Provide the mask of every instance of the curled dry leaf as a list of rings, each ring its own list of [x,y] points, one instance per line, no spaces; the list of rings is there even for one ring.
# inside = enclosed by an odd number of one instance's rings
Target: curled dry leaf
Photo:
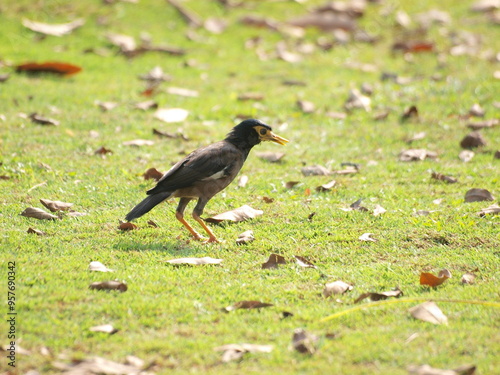
[[[6,73],[4,74],[0,74],[0,83],[6,82],[10,77],[10,74]]]
[[[136,104],[135,103],[134,108],[143,110],[145,111],[151,109],[157,109],[158,107],[158,103],[153,100],[147,100],[149,101],[144,101]]]
[[[137,225],[134,224],[130,222],[120,222],[118,229],[119,229],[123,231],[127,231],[134,230],[138,228]]]
[[[89,289],[96,290],[117,290],[121,292],[125,292],[128,288],[126,284],[122,282],[115,280],[110,280],[112,281],[96,282],[90,284]]]
[[[67,203],[59,201],[53,201],[45,199],[40,199],[40,202],[47,208],[51,211],[54,212],[61,211],[65,211],[69,210],[69,208],[73,206],[73,203]]]
[[[150,146],[154,145],[154,141],[150,140],[138,139],[134,139],[136,140],[127,141],[122,143],[123,145],[128,146],[138,147],[145,146]]]
[[[319,192],[323,192],[330,191],[336,184],[336,182],[337,181],[333,180],[329,182],[320,186],[318,186],[314,189]]]
[[[82,19],[77,19],[71,22],[63,24],[49,24],[32,21],[27,19],[23,19],[22,24],[27,28],[31,30],[42,34],[54,36],[58,36],[59,37],[70,33],[74,30],[84,25],[86,20]]]
[[[102,263],[98,261],[91,261],[89,265],[89,271],[109,272],[114,272],[114,270],[108,268]]]
[[[375,207],[373,212],[373,216],[378,216],[384,214],[387,210],[380,205],[378,203]]]
[[[248,182],[249,179],[248,176],[244,175],[241,175],[238,180],[238,187],[243,188],[245,187]]]
[[[279,59],[289,63],[297,63],[302,61],[302,56],[296,53],[290,52],[287,48],[286,42],[285,41],[281,41],[276,44],[276,53]]]
[[[264,345],[250,344],[245,343],[241,344],[229,344],[214,348],[215,351],[222,351],[223,353],[221,360],[225,363],[228,362],[241,359],[242,356],[246,353],[269,353],[273,350],[273,346],[269,345]]]
[[[137,49],[137,45],[135,39],[132,37],[127,35],[111,33],[106,34],[106,39],[113,45],[119,47],[121,52],[126,53],[132,52],[136,50]]]
[[[294,329],[292,340],[292,348],[300,353],[307,354],[313,354],[316,352],[319,339],[319,337],[313,334],[309,333],[302,328]]]
[[[409,106],[411,107],[406,108],[401,117],[402,122],[403,121],[406,121],[412,119],[418,119],[419,115],[419,113],[417,108],[415,105]]]
[[[475,280],[475,276],[473,273],[469,272],[468,272],[463,275],[462,275],[461,279],[461,283],[464,284],[474,284]]]
[[[331,296],[332,295],[338,295],[343,294],[348,291],[351,291],[353,288],[353,286],[346,283],[342,281],[339,280],[334,282],[325,284],[325,286],[323,292],[323,296],[326,298]]]
[[[112,153],[112,150],[105,148],[107,147],[102,146],[100,147],[94,151],[94,154],[99,155],[105,155],[109,153]]]
[[[141,368],[134,365],[127,365],[116,362],[100,357],[94,357],[90,358],[87,358],[80,361],[73,360],[70,364],[64,364],[60,362],[57,362],[57,369],[67,374],[118,374],[136,375],[143,373]]]
[[[498,119],[490,119],[492,120],[487,120],[475,122],[471,122],[467,124],[467,128],[468,127],[474,130],[480,130],[486,128],[491,128],[495,126],[500,125],[500,120]]]
[[[373,233],[363,233],[358,239],[362,241],[369,242],[374,242],[378,241],[376,239],[372,237]]]
[[[362,198],[360,198],[349,206],[348,208],[340,208],[344,211],[350,211],[357,210],[365,212],[369,211],[368,210],[366,207],[362,206],[361,207]]]
[[[252,219],[262,215],[264,211],[254,209],[247,205],[243,206],[214,216],[210,218],[205,219],[206,222],[213,223],[219,223],[224,221],[235,222],[239,222],[244,221],[248,219]]]
[[[287,154],[280,152],[258,152],[257,151],[256,156],[262,159],[266,160],[270,162],[278,162]]]
[[[167,93],[174,95],[182,96],[187,97],[191,97],[195,98],[199,96],[199,95],[198,91],[184,88],[174,87],[168,87],[166,90]]]
[[[466,192],[464,200],[466,203],[484,201],[494,201],[494,197],[492,195],[487,189],[486,189],[475,188],[471,189]]]
[[[421,273],[420,278],[420,285],[427,285],[433,287],[434,287],[438,286],[442,284],[448,279],[452,277],[452,276],[449,270],[445,269],[444,269],[439,272],[438,276],[436,276],[430,273],[424,272]]]
[[[468,162],[472,160],[475,154],[473,151],[468,150],[464,150],[459,153],[459,159],[463,161],[464,162]]]
[[[465,149],[477,148],[478,147],[485,146],[487,142],[480,132],[476,131],[470,133],[463,138],[460,143],[460,146]]]
[[[180,122],[184,121],[188,116],[190,112],[186,110],[181,108],[162,108],[160,109],[159,109],[155,112],[154,117],[158,119],[167,123],[171,123]]]
[[[301,267],[306,268],[313,268],[317,269],[317,266],[315,265],[304,257],[296,255],[293,257],[296,259],[296,263]]]
[[[249,300],[251,301],[241,301],[237,302],[232,305],[226,307],[222,309],[228,312],[239,309],[250,309],[263,308],[267,307],[274,306],[273,304],[261,302],[259,301]]]
[[[391,297],[399,298],[399,297],[403,296],[403,292],[400,290],[396,288],[397,289],[385,292],[376,293],[374,292],[369,292],[361,294],[354,302],[354,303],[358,303],[363,300],[367,298],[368,298],[372,301],[375,301],[384,300]]]
[[[219,264],[224,260],[220,259],[217,259],[209,257],[205,257],[199,258],[193,257],[189,258],[181,258],[173,259],[165,261],[166,263],[175,264],[179,264],[200,265],[215,264]]]
[[[113,334],[119,331],[119,330],[115,328],[110,324],[103,324],[105,325],[94,326],[89,328],[90,331],[95,332],[100,332],[104,333]]]
[[[27,231],[27,233],[31,234],[35,234],[39,236],[44,236],[47,234],[44,232],[30,227]]]
[[[301,171],[304,176],[308,176],[325,175],[329,175],[331,172],[326,168],[322,166],[318,165],[314,165],[310,166],[302,167]]]
[[[438,307],[434,301],[428,301],[423,303],[409,309],[410,315],[416,319],[435,324],[448,324],[448,319]]]
[[[471,116],[480,117],[484,117],[485,113],[484,109],[477,103],[476,103],[470,108],[469,113]]]
[[[83,69],[80,67],[72,64],[61,62],[45,62],[41,63],[30,62],[22,64],[16,66],[16,72],[25,72],[31,74],[46,73],[50,73],[62,75],[70,75],[75,74],[81,71]]]
[[[496,204],[495,204],[483,209],[479,212],[478,213],[479,216],[484,216],[487,214],[500,214],[500,206]]]
[[[449,183],[455,183],[459,181],[456,178],[449,176],[444,175],[440,173],[434,172],[432,172],[431,175],[432,178],[438,180],[443,181]]]
[[[154,179],[155,181],[159,181],[163,176],[163,173],[159,171],[155,168],[149,168],[143,175],[143,176],[145,180]]]
[[[284,257],[278,254],[273,253],[269,256],[268,260],[264,263],[262,263],[262,269],[271,269],[278,268],[278,265],[282,264],[286,264],[287,262]]]
[[[407,368],[409,375],[472,375],[475,373],[476,367],[475,365],[464,365],[452,370],[444,369],[440,369],[432,367],[426,364],[424,365],[411,365]]]
[[[59,125],[59,121],[58,121],[54,119],[45,117],[36,113],[33,113],[29,115],[29,117],[33,123],[40,124],[40,125],[57,126]]]
[[[284,187],[287,189],[291,189],[296,185],[300,183],[300,181],[288,181],[284,183]]]
[[[404,162],[419,161],[425,160],[427,158],[432,159],[436,159],[437,157],[437,153],[423,149],[410,149],[404,151],[400,153],[399,158],[399,160]]]
[[[240,245],[245,244],[247,244],[254,241],[255,239],[254,235],[252,230],[248,230],[240,234],[236,240],[236,244]]]
[[[414,134],[414,135],[406,140],[406,142],[410,144],[416,141],[424,139],[426,136],[426,132],[421,132]]]
[[[360,91],[356,89],[352,89],[354,90],[351,90],[350,94],[347,100],[344,105],[345,109],[349,111],[353,110],[354,109],[362,109],[368,112],[371,111],[371,99],[367,96],[362,95]]]
[[[35,218],[41,220],[54,220],[58,219],[58,217],[47,212],[41,209],[31,207],[27,207],[21,214],[22,216]]]
[[[153,128],[153,134],[161,137],[175,139],[181,138],[181,139],[186,141],[190,139],[189,138],[181,132],[177,133],[171,133]]]
[[[302,112],[307,113],[313,113],[315,110],[315,104],[309,101],[299,100],[297,101],[297,105]]]
[[[103,112],[110,111],[118,106],[118,103],[114,102],[104,102],[97,100],[93,103],[95,103],[95,105],[99,107]]]

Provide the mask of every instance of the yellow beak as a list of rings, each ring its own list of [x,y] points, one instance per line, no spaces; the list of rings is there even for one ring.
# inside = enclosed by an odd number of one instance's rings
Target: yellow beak
[[[277,143],[281,145],[285,145],[290,141],[286,139],[277,135],[270,131],[262,138],[264,138],[263,140],[267,141],[271,141]]]

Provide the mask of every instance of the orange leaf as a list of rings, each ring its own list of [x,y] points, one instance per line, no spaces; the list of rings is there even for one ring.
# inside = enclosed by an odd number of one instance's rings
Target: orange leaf
[[[451,277],[451,273],[448,270],[444,269],[439,272],[438,276],[436,276],[430,273],[422,272],[420,276],[420,285],[427,285],[433,287],[439,286],[440,285],[444,283],[447,279]]]
[[[17,72],[39,73],[44,72],[49,73],[53,73],[63,75],[71,75],[79,72],[83,69],[78,66],[72,64],[59,62],[50,62],[38,63],[28,62],[30,63],[21,64],[17,66]]]

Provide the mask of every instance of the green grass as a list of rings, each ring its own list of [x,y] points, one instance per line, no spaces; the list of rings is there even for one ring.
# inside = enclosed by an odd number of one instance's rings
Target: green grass
[[[1,272],[6,276],[8,260],[17,262],[17,342],[33,354],[17,356],[20,374],[32,369],[54,374],[53,360],[65,362],[96,355],[122,362],[130,353],[144,359],[156,373],[268,373],[405,374],[407,365],[427,363],[437,368],[452,368],[474,362],[482,375],[498,372],[499,307],[456,303],[437,303],[449,319],[449,326],[436,326],[412,319],[407,310],[418,303],[401,303],[352,312],[325,323],[321,319],[351,307],[360,293],[400,287],[408,298],[499,301],[499,216],[480,217],[475,214],[491,202],[463,203],[468,188],[486,188],[498,199],[500,168],[492,153],[500,148],[499,127],[482,131],[488,142],[468,164],[458,160],[459,142],[468,131],[463,117],[475,102],[486,108],[486,118],[498,118],[499,82],[492,77],[499,64],[474,56],[449,56],[450,42],[443,30],[481,34],[484,50],[499,51],[499,32],[484,15],[469,12],[470,2],[441,1],[438,7],[430,1],[395,6],[412,15],[436,7],[449,11],[453,22],[447,27],[432,26],[428,36],[448,61],[441,67],[436,54],[414,54],[411,64],[389,50],[399,31],[393,27],[393,16],[380,16],[383,5],[371,5],[359,24],[382,39],[376,44],[350,43],[325,52],[319,49],[296,65],[272,58],[262,62],[243,42],[260,35],[262,49],[272,54],[281,35],[275,32],[241,25],[237,20],[249,13],[285,20],[304,13],[313,2],[245,2],[247,7],[224,10],[215,2],[183,2],[204,18],[214,16],[228,19],[228,29],[218,36],[196,29],[201,42],[186,39],[186,24],[164,0],[104,5],[99,1],[24,1],[0,5],[0,61],[15,64],[31,61],[62,60],[83,66],[83,72],[68,78],[14,74],[0,88],[1,174],[12,178],[1,182]],[[207,204],[205,217],[247,204],[265,213],[252,221],[213,228],[224,244],[204,245],[189,240],[188,232],[174,219],[176,202],[167,202],[136,222],[141,229],[122,233],[117,224],[152,184],[141,177],[150,166],[165,171],[186,152],[224,137],[239,113],[266,120],[279,134],[291,140],[286,148],[269,143],[255,148],[241,172],[251,178],[244,189],[233,184]],[[143,100],[144,83],[136,78],[158,65],[174,79],[164,84],[199,90],[200,98],[185,98],[160,92],[154,99],[163,107],[182,107],[192,112],[183,124],[163,124],[150,113],[132,109],[133,104]],[[108,46],[104,33],[115,32],[138,36],[146,30],[154,41],[188,49],[185,57],[149,53],[130,60],[114,52],[105,57],[82,53],[84,49]],[[39,198],[70,202],[86,216],[49,222],[19,216],[27,206],[40,207]],[[324,116],[325,111],[341,111],[350,89],[366,82],[373,84],[372,113],[355,111],[342,121]],[[330,181],[332,177],[302,177],[301,167],[318,163],[339,170],[341,161],[361,163],[360,174],[334,177],[338,183],[332,192],[316,193],[315,187]],[[48,23],[64,23],[81,16],[88,23],[69,36],[40,39],[21,25],[22,17]],[[243,342],[274,345],[273,353],[247,354],[241,362],[222,364],[214,346]],[[320,337],[319,349],[312,357],[289,350],[293,331],[300,326]],[[270,253],[306,256],[320,269],[303,269],[292,263],[275,270],[261,270]],[[223,258],[221,266],[174,267],[160,261],[187,256]],[[402,164],[397,155],[406,148],[426,148],[439,153],[439,160]],[[447,267],[454,277],[435,290],[419,286],[420,271],[436,272]],[[354,285],[354,290],[341,297],[343,304],[320,296],[325,283],[339,279]],[[122,294],[88,290],[89,283],[115,278],[126,282],[130,289]],[[219,309],[241,300],[259,300],[276,305],[259,311],[243,310],[225,313]],[[378,218],[366,212],[340,210],[362,197],[369,210],[379,203],[388,211]],[[61,120],[59,127],[42,127],[18,115],[36,112]],[[174,132],[181,128],[190,141],[155,138],[152,127]],[[286,151],[283,161],[274,165],[256,157],[255,151]],[[418,105],[420,121],[401,123],[399,119],[405,107]],[[382,71],[417,79],[404,86],[380,79]],[[239,93],[261,92],[265,97],[260,106],[236,100]],[[89,327],[110,322],[121,331],[111,336],[90,332]],[[247,246],[235,246],[236,235],[251,228],[257,240]],[[306,116],[296,107],[296,99],[312,100],[319,111]],[[97,259],[116,272],[112,274],[90,273],[87,264]],[[156,141],[152,147],[132,148],[121,144],[137,137]],[[363,72],[345,66],[348,61],[375,64],[377,72]],[[429,169],[459,178],[453,185],[431,179]],[[118,101],[121,106],[103,114],[94,101]],[[477,274],[475,285],[461,285],[460,276],[469,270]],[[428,137],[409,146],[403,140],[417,132],[426,131]],[[385,121],[373,121],[373,114],[388,107],[392,111]],[[101,145],[114,151],[103,159],[93,153]],[[378,242],[368,243],[357,240],[365,232],[373,233]],[[284,78],[305,81],[307,86],[283,86]],[[302,182],[292,190],[285,190],[281,183],[294,179]],[[44,238],[25,233],[30,226],[48,233]],[[309,29],[304,40],[314,42],[322,33]],[[428,216],[413,216],[414,210],[437,210]],[[42,345],[50,349],[52,357],[40,355]],[[188,58],[197,61],[196,67],[185,67]],[[293,312],[293,317],[281,319],[282,311]],[[275,198],[272,204],[263,203],[262,196]],[[2,374],[10,370],[1,359]],[[151,218],[160,228],[147,227]],[[439,74],[444,78],[435,82],[432,75]],[[0,331],[8,331],[3,318]],[[406,343],[414,332],[419,336]],[[100,132],[94,139],[89,131]]]

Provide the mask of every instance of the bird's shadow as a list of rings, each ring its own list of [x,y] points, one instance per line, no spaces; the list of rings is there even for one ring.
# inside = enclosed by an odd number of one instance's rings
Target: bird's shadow
[[[113,245],[114,249],[125,252],[131,252],[138,251],[142,252],[146,251],[159,253],[162,254],[168,254],[178,256],[191,256],[197,254],[201,251],[198,246],[185,240],[177,239],[167,239],[160,242],[142,243],[141,241],[123,238]]]

